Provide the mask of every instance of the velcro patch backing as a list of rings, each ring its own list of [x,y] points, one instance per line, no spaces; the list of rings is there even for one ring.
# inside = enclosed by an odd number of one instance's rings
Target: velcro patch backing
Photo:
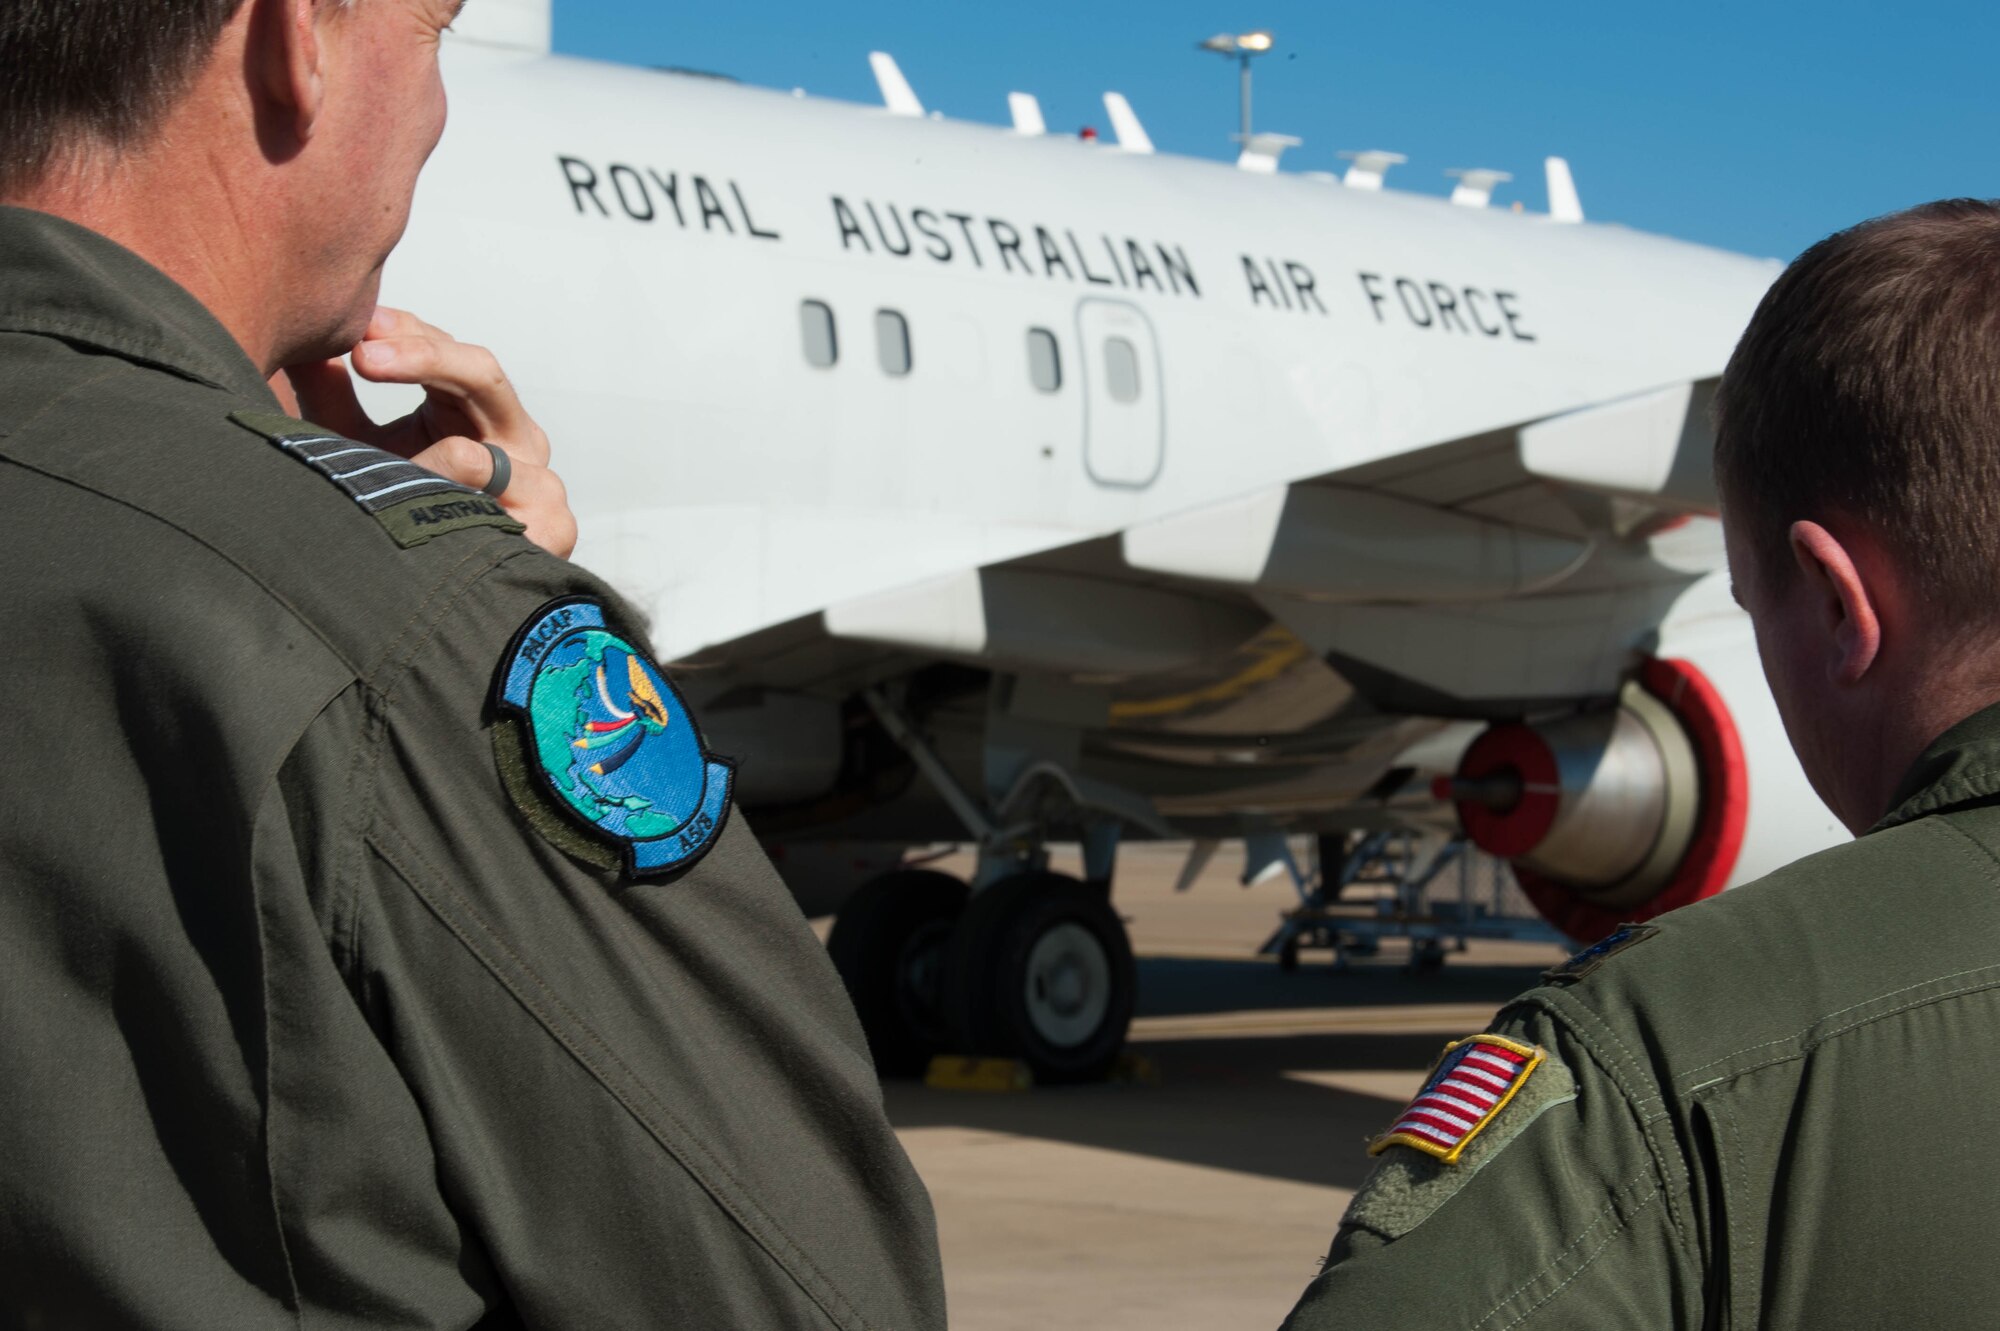
[[[231,420],[266,439],[333,482],[406,549],[448,532],[483,525],[519,533],[525,529],[490,496],[460,485],[407,460],[290,417],[272,413],[241,411],[232,413]]]
[[[1560,1060],[1544,1054],[1531,1075],[1519,1081],[1503,1112],[1489,1116],[1484,1130],[1467,1136],[1449,1163],[1433,1152],[1408,1147],[1400,1140],[1384,1145],[1374,1171],[1355,1196],[1341,1222],[1342,1233],[1361,1229],[1389,1242],[1401,1237],[1426,1219],[1486,1164],[1548,1110],[1578,1098],[1574,1076]],[[1461,1042],[1447,1050],[1446,1062],[1452,1051],[1470,1042]]]

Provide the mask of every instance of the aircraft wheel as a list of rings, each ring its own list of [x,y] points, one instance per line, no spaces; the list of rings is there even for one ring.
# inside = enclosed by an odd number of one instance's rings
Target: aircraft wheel
[[[940,1016],[940,977],[948,939],[968,897],[967,885],[947,875],[928,870],[899,870],[876,877],[857,889],[838,913],[827,948],[854,1004],[880,1076],[919,1075],[945,1044],[946,1030]]]
[[[1054,873],[1027,873],[999,882],[973,897],[951,935],[945,965],[945,1013],[964,1052],[1019,1058],[1027,1063],[1038,1081],[1054,1083],[1098,1080],[1108,1073],[1123,1047],[1135,1005],[1136,973],[1127,932],[1102,890]]]

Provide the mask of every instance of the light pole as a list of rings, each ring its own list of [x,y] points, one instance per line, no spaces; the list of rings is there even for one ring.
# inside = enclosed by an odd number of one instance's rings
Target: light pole
[[[1199,47],[1239,61],[1240,70],[1240,141],[1248,144],[1252,129],[1252,88],[1251,59],[1272,50],[1274,37],[1266,29],[1239,34],[1219,34],[1200,42]]]

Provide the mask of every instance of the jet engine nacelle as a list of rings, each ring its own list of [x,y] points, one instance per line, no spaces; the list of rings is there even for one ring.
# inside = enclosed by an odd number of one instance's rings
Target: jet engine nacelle
[[[1473,741],[1442,793],[1453,799],[1467,835],[1480,849],[1510,861],[1526,894],[1549,921],[1575,940],[1594,941],[1624,921],[1643,920],[1712,895],[1728,885],[1745,841],[1749,790],[1742,738],[1721,693],[1700,669],[1685,659],[1652,659],[1623,691],[1616,705],[1539,724],[1512,723],[1493,726]]]

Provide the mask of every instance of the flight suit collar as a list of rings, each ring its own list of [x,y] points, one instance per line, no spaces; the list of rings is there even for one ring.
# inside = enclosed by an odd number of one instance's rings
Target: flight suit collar
[[[99,234],[50,214],[0,205],[0,330],[53,336],[151,366],[276,407],[263,376],[228,330],[190,293],[141,257]]]
[[[1970,715],[1938,736],[1915,762],[1892,800],[1891,809],[1870,831],[1884,830],[1945,809],[2000,798],[2000,703]]]

